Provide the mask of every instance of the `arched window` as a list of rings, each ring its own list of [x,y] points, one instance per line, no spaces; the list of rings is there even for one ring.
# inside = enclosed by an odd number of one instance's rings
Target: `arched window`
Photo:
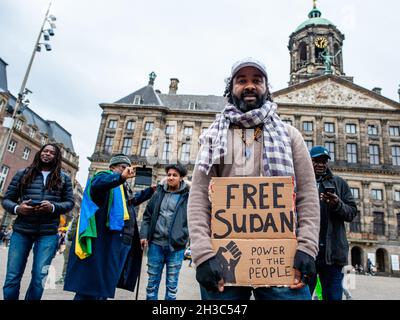
[[[308,60],[307,53],[307,47],[306,43],[302,42],[301,42],[299,46],[299,49],[300,65],[304,65]]]
[[[340,49],[339,45],[336,42],[334,45],[334,57],[335,55],[334,64],[335,66],[340,67],[341,57],[341,51],[338,55],[338,53]]]

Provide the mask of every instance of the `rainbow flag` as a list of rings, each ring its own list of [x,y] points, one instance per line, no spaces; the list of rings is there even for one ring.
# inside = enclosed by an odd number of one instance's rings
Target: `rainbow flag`
[[[112,171],[101,171],[89,180],[87,184],[82,198],[81,209],[77,226],[75,249],[75,253],[80,259],[84,259],[88,257],[92,254],[92,239],[97,237],[96,219],[95,214],[99,208],[93,201],[91,198],[90,191],[93,178],[100,173],[112,174]],[[106,225],[110,230],[121,231],[124,225],[124,221],[129,219],[129,213],[126,204],[126,200],[123,185],[122,185],[110,190],[108,206],[107,207],[107,221]]]

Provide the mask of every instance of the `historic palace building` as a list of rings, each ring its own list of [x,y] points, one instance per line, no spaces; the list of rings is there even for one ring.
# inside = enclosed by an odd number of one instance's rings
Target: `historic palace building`
[[[62,165],[64,172],[70,176],[73,183],[76,197],[81,198],[80,186],[76,179],[76,174],[79,168],[79,156],[75,153],[70,133],[55,121],[45,120],[41,117],[25,103],[21,106],[14,122],[11,138],[5,150],[3,164],[0,168],[0,201],[1,201],[12,178],[18,170],[26,167],[31,164],[36,153],[45,143],[56,143],[61,147],[62,157]],[[11,117],[16,101],[16,97],[9,92],[7,83],[6,62],[0,58],[0,141],[2,148],[6,142],[5,130],[3,124],[5,117]],[[13,216],[5,213],[3,207],[0,205],[0,226],[8,226],[11,222]]]
[[[308,17],[290,36],[288,47],[290,54],[290,78],[288,87],[273,93],[273,100],[278,103],[281,118],[301,131],[308,147],[315,145],[323,145],[330,150],[332,158],[330,165],[334,172],[346,179],[357,202],[359,214],[354,221],[347,226],[350,249],[349,262],[365,266],[368,256],[375,262],[379,272],[399,274],[400,236],[400,103],[382,96],[380,88],[366,89],[354,83],[352,78],[344,74],[344,58],[342,52],[344,36],[332,22],[321,17],[321,12],[314,6]],[[172,78],[168,95],[154,89],[155,74],[151,72],[148,84],[116,102],[99,104],[103,111],[95,149],[91,157],[90,175],[99,170],[107,168],[107,163],[112,155],[120,152],[130,155],[133,162],[145,166],[136,179],[136,188],[160,181],[165,175],[164,168],[166,163],[180,162],[188,164],[190,180],[199,145],[198,141],[200,134],[215,120],[215,115],[223,109],[225,102],[223,96],[201,95],[181,95],[177,93],[179,80]]]

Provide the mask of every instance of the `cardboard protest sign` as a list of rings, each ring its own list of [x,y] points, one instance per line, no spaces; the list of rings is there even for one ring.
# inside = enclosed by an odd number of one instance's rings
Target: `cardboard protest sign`
[[[294,281],[294,275],[293,262],[297,247],[297,243],[296,239],[214,239],[212,241],[217,260],[222,267],[224,275],[225,284],[256,287],[261,286],[291,285]]]
[[[229,285],[252,286],[268,286],[289,285],[294,283],[294,272],[293,265],[294,257],[297,247],[296,233],[295,198],[293,177],[220,177],[212,178],[210,195],[212,204],[211,221],[211,233],[213,245],[217,259],[224,271],[225,283]]]
[[[281,238],[294,239],[296,222],[295,213],[294,190],[292,177],[248,177],[244,178],[232,177],[224,178],[213,178],[211,190],[212,213],[211,224],[212,238],[218,239],[231,238],[238,239],[264,238],[268,239]]]

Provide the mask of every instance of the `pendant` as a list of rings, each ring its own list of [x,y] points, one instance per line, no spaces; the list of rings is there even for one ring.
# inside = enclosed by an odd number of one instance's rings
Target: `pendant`
[[[245,148],[245,158],[248,160],[251,156],[251,148],[247,146]]]

